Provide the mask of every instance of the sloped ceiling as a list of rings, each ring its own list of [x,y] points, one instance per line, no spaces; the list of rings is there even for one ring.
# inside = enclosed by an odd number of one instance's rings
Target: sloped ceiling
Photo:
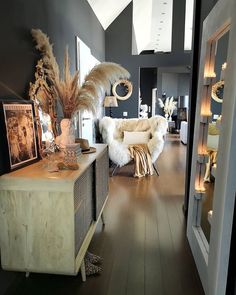
[[[105,31],[109,26],[117,17],[127,6],[132,0],[87,0],[100,22],[104,29]]]
[[[154,50],[154,52],[171,52],[172,38],[173,7],[173,0],[133,0],[133,31],[135,35],[133,39],[136,43],[132,51],[133,54],[139,54],[144,50]],[[109,27],[109,26],[127,6],[132,0],[87,0],[105,30]],[[191,50],[192,31],[193,11],[193,6],[194,0],[186,0],[186,17],[185,40],[185,50]]]

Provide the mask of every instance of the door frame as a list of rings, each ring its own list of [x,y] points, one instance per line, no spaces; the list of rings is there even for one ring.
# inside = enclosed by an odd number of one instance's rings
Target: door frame
[[[233,136],[236,129],[236,49],[236,19],[233,17],[236,10],[236,0],[219,0],[204,22],[203,27],[200,64],[195,121],[192,166],[190,185],[188,217],[187,228],[187,235],[202,283],[205,293],[211,295],[223,295],[226,291],[227,275],[229,259],[231,237],[234,208],[236,186],[235,175],[234,175],[236,164],[236,136]],[[230,25],[230,32],[228,48],[227,65],[224,93],[224,101],[222,107],[222,129],[219,144],[219,150],[224,152],[218,154],[217,166],[221,168],[217,170],[214,197],[210,243],[208,244],[200,226],[201,216],[202,199],[204,196],[204,192],[202,183],[204,174],[204,170],[201,165],[206,160],[204,151],[199,151],[199,145],[206,146],[208,122],[210,111],[211,87],[213,83],[214,56],[213,54],[216,40],[226,31]]]

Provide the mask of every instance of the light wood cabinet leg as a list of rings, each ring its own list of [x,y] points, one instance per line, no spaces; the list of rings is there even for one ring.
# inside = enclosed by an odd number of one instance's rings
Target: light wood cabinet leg
[[[80,266],[82,281],[85,282],[86,282],[86,278],[85,263],[83,258],[81,265],[81,268]]]

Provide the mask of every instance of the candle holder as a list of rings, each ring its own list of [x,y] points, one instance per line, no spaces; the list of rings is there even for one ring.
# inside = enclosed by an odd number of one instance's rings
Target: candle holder
[[[212,115],[211,113],[205,113],[207,114],[204,113],[202,114],[201,114],[200,118],[200,122],[204,124],[209,124],[210,120],[210,119]]]
[[[205,191],[196,191],[194,195],[195,200],[200,201],[205,199]]]
[[[204,164],[208,163],[209,159],[209,158],[208,154],[198,154],[197,159],[197,160],[199,164]]]

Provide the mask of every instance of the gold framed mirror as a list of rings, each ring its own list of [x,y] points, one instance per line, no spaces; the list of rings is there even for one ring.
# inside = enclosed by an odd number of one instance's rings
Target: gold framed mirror
[[[57,129],[56,125],[57,123],[56,118],[57,118],[55,101],[54,96],[54,92],[51,86],[48,84],[42,59],[37,62],[35,74],[35,83],[30,82],[29,95],[30,99],[34,102],[35,111],[35,115],[38,133],[39,151],[41,155],[42,153],[43,145],[43,141],[48,141],[52,142],[57,135]]]

